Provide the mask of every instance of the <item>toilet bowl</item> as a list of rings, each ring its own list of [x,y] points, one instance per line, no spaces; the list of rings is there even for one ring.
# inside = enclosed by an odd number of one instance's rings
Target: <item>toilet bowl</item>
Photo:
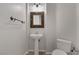
[[[69,53],[71,49],[71,41],[66,40],[62,39],[57,39],[57,49],[55,49],[52,53],[52,55],[67,55],[67,53]]]

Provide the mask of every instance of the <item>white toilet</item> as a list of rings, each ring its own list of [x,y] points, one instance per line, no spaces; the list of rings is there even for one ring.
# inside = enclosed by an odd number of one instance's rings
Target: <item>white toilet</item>
[[[67,55],[67,53],[69,53],[71,49],[71,41],[69,41],[61,39],[57,39],[57,49],[55,49],[52,53],[52,55]]]

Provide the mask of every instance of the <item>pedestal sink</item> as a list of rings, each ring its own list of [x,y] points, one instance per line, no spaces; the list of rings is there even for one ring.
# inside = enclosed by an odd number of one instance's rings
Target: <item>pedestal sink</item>
[[[44,34],[31,34],[30,37],[35,40],[35,42],[34,53],[35,55],[39,55],[39,52],[38,41],[43,35]]]

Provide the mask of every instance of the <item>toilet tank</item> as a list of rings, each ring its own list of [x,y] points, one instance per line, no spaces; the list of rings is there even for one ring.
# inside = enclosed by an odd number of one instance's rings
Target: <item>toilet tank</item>
[[[71,48],[71,41],[66,40],[62,39],[57,39],[57,48],[62,50],[66,52],[66,53],[70,52]]]

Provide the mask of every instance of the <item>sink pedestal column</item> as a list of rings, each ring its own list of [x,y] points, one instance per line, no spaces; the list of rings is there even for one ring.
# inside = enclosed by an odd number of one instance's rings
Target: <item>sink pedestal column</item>
[[[39,50],[38,43],[38,39],[35,39],[35,44],[34,53],[35,55],[39,55]]]
[[[35,55],[39,55],[39,46],[38,48],[39,44],[38,46],[39,40],[43,35],[44,34],[32,34],[29,36],[33,38],[31,39],[34,39],[35,43],[34,41],[35,45],[34,43],[34,53]]]

